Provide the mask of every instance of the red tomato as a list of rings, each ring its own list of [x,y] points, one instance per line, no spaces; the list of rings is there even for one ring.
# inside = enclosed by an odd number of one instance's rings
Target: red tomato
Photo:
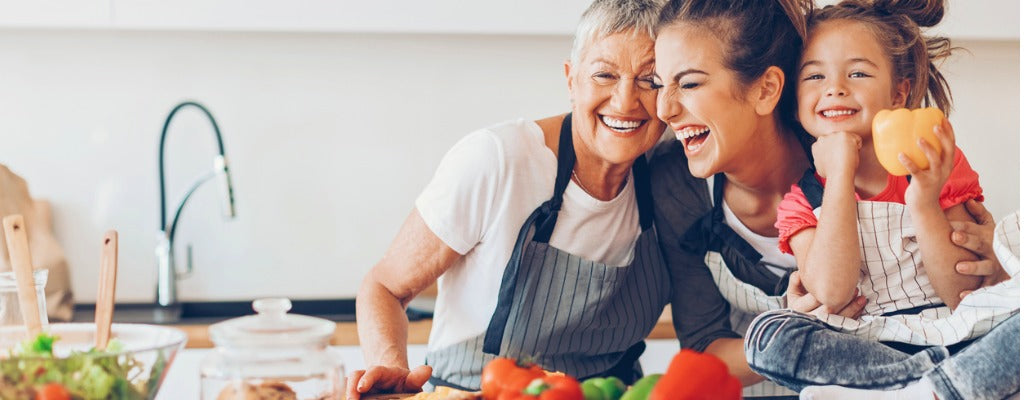
[[[514,360],[506,358],[496,358],[483,367],[481,389],[484,399],[489,400],[583,400],[583,394],[578,381],[570,377],[562,375],[554,375],[548,376],[541,367],[534,365],[523,367],[519,366]],[[535,390],[528,390],[532,383],[538,386]]]
[[[510,392],[519,393],[534,379],[545,376],[543,370],[539,367],[535,365],[527,367],[520,367],[515,360],[507,358],[496,358],[488,363],[483,369],[481,380],[481,390],[485,398],[490,399],[498,399],[501,394],[505,392]]]
[[[583,400],[584,396],[580,384],[576,379],[566,376],[548,376],[542,379],[550,387],[539,395],[539,400]]]
[[[69,391],[61,385],[57,383],[50,383],[38,388],[36,395],[35,400],[70,400],[71,398]]]

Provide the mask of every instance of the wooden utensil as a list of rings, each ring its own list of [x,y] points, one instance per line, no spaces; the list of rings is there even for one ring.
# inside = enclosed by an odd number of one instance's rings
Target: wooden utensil
[[[19,214],[13,214],[3,218],[2,222],[4,229],[7,247],[16,281],[20,308],[29,338],[33,338],[41,332],[41,317],[39,313],[39,303],[36,295],[33,271],[23,216]]]
[[[116,230],[109,230],[104,236],[102,248],[102,257],[95,313],[96,335],[95,346],[96,350],[105,350],[110,338],[116,286],[118,254],[118,238]]]

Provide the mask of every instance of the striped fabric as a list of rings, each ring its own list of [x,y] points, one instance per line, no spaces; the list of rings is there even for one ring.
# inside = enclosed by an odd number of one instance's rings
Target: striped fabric
[[[498,355],[535,363],[548,370],[563,372],[578,378],[613,375],[629,383],[640,377],[639,355],[644,349],[644,340],[653,328],[669,299],[670,292],[668,271],[663,260],[653,224],[653,209],[646,158],[640,157],[633,163],[632,172],[641,230],[635,245],[631,264],[623,267],[612,266],[584,259],[549,245],[564,193],[575,165],[570,114],[563,119],[558,150],[558,171],[552,197],[535,210],[522,226],[511,256],[503,274],[495,310],[486,332],[468,340],[428,353],[426,363],[434,367],[430,384],[474,390],[479,389],[483,365]]]
[[[522,262],[516,278],[511,314],[506,321],[501,343],[500,356],[533,361],[548,370],[564,372],[574,377],[587,377],[604,374],[617,364],[630,347],[644,340],[656,323],[669,297],[669,281],[653,229],[646,229],[636,243],[634,263],[625,267],[611,266],[583,259],[543,243],[531,242],[524,247]],[[434,376],[445,384],[471,389],[480,388],[481,367],[496,356],[483,352],[484,333],[468,340],[427,354],[427,363],[434,368]],[[639,362],[633,368],[639,374]]]
[[[996,257],[1009,275],[1014,278],[1019,277],[1020,239],[1020,212],[1018,211],[1002,219],[997,225],[994,233],[993,246]]]
[[[759,314],[764,312],[783,308],[784,296],[770,296],[760,289],[742,281],[735,277],[724,261],[720,253],[716,252],[708,252],[705,257],[705,263],[709,269],[716,284],[723,296],[732,306],[730,317],[733,329],[741,334],[746,332],[752,320]],[[769,381],[764,382],[744,387],[743,396],[772,396],[795,395],[796,393],[786,388]]]
[[[867,299],[864,316],[856,320],[836,315],[820,313],[815,316],[839,330],[872,340],[901,342],[916,345],[951,345],[983,335],[1019,309],[1019,278],[978,290],[963,299],[955,311],[950,310],[934,292],[922,263],[922,259],[908,208],[903,203],[858,201],[858,230],[860,235],[862,263],[858,289]],[[926,308],[918,313],[893,315],[901,311],[920,307]],[[818,207],[814,214],[821,213]]]

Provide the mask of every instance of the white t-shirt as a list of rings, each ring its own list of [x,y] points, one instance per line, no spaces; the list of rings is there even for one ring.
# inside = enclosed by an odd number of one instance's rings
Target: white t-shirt
[[[797,265],[794,255],[783,253],[778,246],[779,238],[760,235],[748,228],[735,214],[723,200],[723,212],[725,223],[758,252],[762,255],[762,263],[766,266],[767,270],[780,277],[784,275],[788,271],[796,270]],[[714,193],[715,178],[707,180],[710,192]]]
[[[545,144],[542,130],[534,121],[521,119],[502,123],[471,133],[459,141],[443,158],[432,180],[416,200],[416,208],[428,227],[448,246],[462,255],[440,278],[438,296],[427,350],[435,350],[484,333],[495,308],[502,277],[521,227],[532,212],[551,196],[557,171],[557,157]],[[625,266],[632,262],[635,241],[640,235],[639,219],[631,174],[621,193],[609,202],[592,198],[570,179],[549,244],[572,254],[610,265]]]

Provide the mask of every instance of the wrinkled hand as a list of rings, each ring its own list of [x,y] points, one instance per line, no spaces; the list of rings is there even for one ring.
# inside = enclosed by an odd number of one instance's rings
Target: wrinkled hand
[[[373,366],[367,370],[357,370],[349,374],[347,381],[347,400],[358,400],[362,394],[373,393],[405,393],[422,391],[422,387],[430,378],[432,371],[431,366],[423,365],[410,370],[398,367]]]
[[[956,148],[952,128],[947,119],[943,119],[942,124],[934,127],[933,131],[940,144],[941,154],[922,138],[918,138],[918,145],[924,153],[929,164],[927,169],[920,169],[904,152],[898,155],[900,162],[907,168],[912,178],[910,184],[905,193],[906,204],[911,206],[925,204],[921,202],[933,202],[937,204],[942,189],[949,177],[953,168],[953,163]]]
[[[848,173],[851,178],[859,163],[859,151],[863,142],[860,137],[849,132],[841,131],[818,137],[812,147],[812,151],[816,172],[823,177],[836,176],[842,173]]]
[[[824,306],[806,290],[800,279],[800,271],[795,271],[790,276],[789,283],[786,294],[788,307],[795,311],[810,314],[828,313]],[[858,293],[845,307],[836,314],[853,319],[859,318],[863,313],[866,302],[866,298]]]
[[[961,274],[984,277],[980,287],[987,287],[1009,279],[1008,275],[994,254],[993,245],[993,237],[996,224],[992,216],[980,202],[972,199],[965,203],[968,213],[975,219],[976,223],[964,221],[951,221],[952,230],[951,241],[955,244],[974,253],[980,259],[976,261],[962,261],[956,264],[956,271]],[[960,297],[964,297],[972,291],[968,290],[961,292]]]

